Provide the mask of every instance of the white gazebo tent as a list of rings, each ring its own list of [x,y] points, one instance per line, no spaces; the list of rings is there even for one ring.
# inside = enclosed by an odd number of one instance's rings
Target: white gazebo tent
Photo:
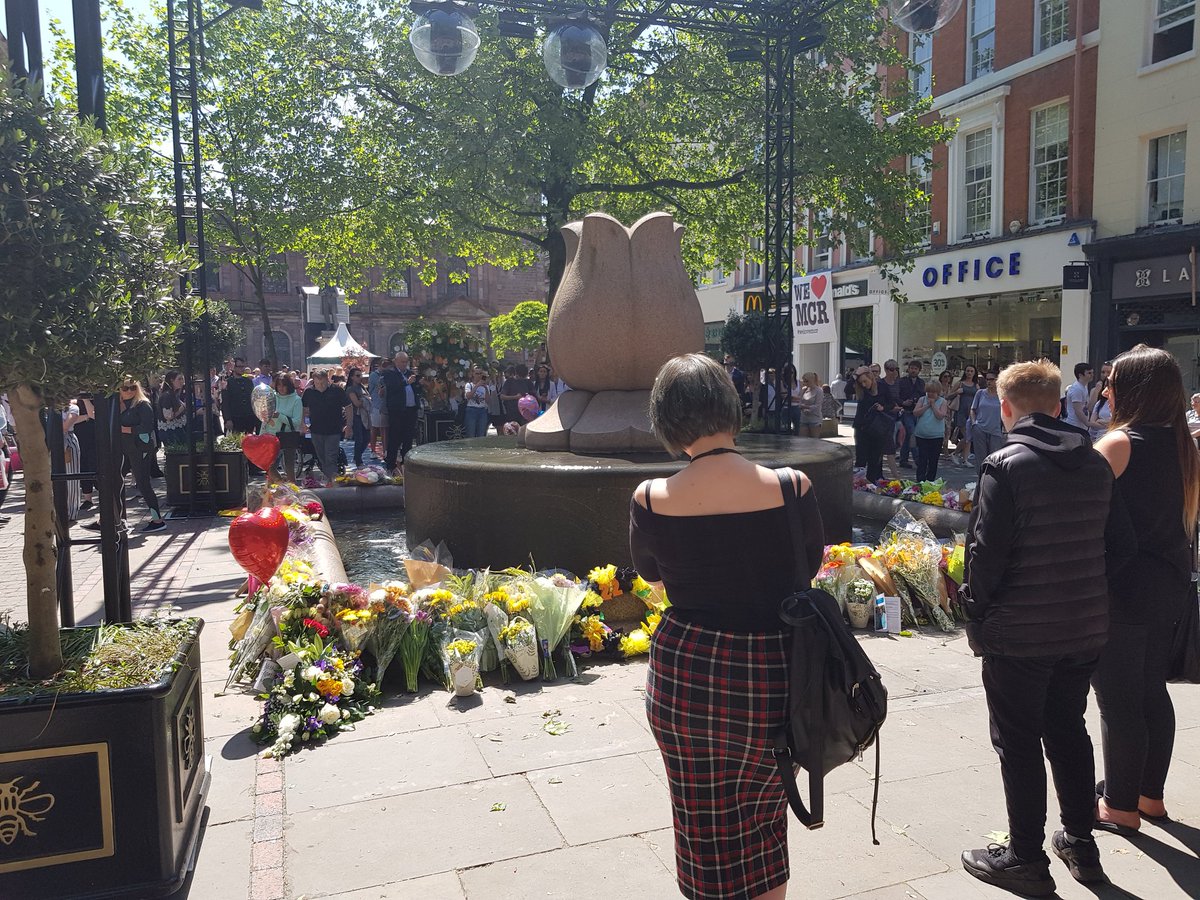
[[[310,366],[314,364],[324,364],[329,365],[340,364],[346,357],[374,359],[379,357],[360,345],[350,334],[346,324],[340,323],[335,334],[328,342],[308,358]]]

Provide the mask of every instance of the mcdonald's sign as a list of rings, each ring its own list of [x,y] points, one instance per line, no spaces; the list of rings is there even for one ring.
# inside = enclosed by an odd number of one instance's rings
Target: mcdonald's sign
[[[746,314],[753,312],[757,312],[761,313],[765,311],[765,305],[766,301],[764,292],[758,291],[745,291],[743,297],[743,312]]]

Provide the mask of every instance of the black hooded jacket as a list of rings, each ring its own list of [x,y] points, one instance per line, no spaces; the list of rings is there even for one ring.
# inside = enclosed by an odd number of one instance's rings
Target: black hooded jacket
[[[1097,652],[1107,640],[1109,604],[1106,570],[1113,571],[1137,551],[1132,526],[1107,462],[1093,449],[1088,433],[1046,415],[1037,413],[1020,419],[1009,434],[1006,445],[988,457],[982,467],[967,535],[965,578],[960,592],[969,617],[968,638],[975,653],[1019,657],[1044,657]]]

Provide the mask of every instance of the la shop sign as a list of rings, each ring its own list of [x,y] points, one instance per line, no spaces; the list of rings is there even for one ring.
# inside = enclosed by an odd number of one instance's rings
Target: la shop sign
[[[1021,273],[1021,251],[1013,251],[1002,255],[998,254],[986,256],[970,257],[945,262],[938,265],[926,265],[922,271],[922,283],[927,288],[972,282],[992,281],[1008,277],[1018,277]]]
[[[793,296],[794,300],[793,317],[796,344],[832,342],[836,340],[833,311],[834,293],[831,273],[827,271],[808,275],[794,280]]]

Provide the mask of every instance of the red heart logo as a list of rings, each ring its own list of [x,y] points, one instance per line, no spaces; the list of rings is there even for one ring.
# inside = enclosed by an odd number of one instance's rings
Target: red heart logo
[[[285,557],[289,541],[289,528],[286,520],[279,509],[264,507],[253,513],[246,513],[239,516],[231,523],[228,539],[231,553],[240,566],[264,583],[274,574]]]
[[[266,433],[255,435],[246,435],[243,440],[243,451],[247,459],[260,469],[267,470],[272,466],[279,453],[280,445],[278,437],[273,434]]]
[[[824,293],[828,282],[827,275],[819,275],[811,278],[810,285],[813,296],[820,300]]]

